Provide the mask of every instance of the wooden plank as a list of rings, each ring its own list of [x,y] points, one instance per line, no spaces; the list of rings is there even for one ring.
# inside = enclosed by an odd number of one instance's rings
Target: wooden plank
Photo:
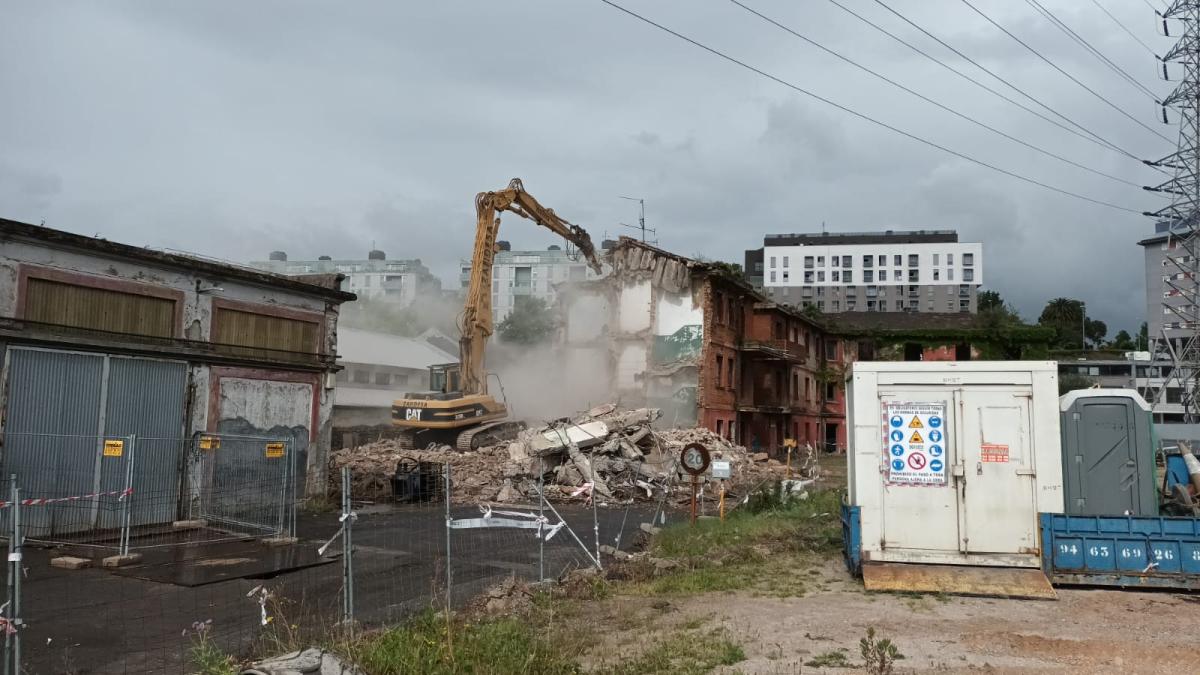
[[[32,321],[119,333],[160,337],[173,337],[175,302],[169,299],[32,278],[28,282],[25,306],[25,318]]]
[[[911,592],[1055,600],[1057,596],[1049,581],[1040,569],[962,566],[952,565],[923,565],[884,563],[863,563],[863,576],[865,589],[874,591]]]

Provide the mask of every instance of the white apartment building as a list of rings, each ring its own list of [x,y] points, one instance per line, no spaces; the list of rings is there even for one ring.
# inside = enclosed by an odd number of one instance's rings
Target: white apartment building
[[[248,264],[258,269],[285,275],[299,275],[339,272],[347,276],[343,289],[357,294],[360,299],[385,301],[403,306],[410,306],[418,296],[425,293],[438,294],[441,290],[441,283],[419,259],[407,260],[388,260],[384,251],[372,249],[365,260],[335,260],[328,256],[321,256],[316,260],[288,260],[287,254],[282,251],[271,252],[267,261],[253,261]]]
[[[554,288],[557,284],[594,278],[583,257],[552,245],[546,250],[512,251],[508,242],[501,241],[494,261],[492,288],[493,319],[497,324],[509,316],[519,296],[530,296],[539,298],[551,304],[556,296]],[[462,259],[460,281],[463,290],[469,285],[471,265],[470,259]]]
[[[747,251],[748,276],[776,301],[797,306],[812,304],[825,314],[853,311],[920,312],[977,312],[977,291],[985,278],[981,243],[959,243],[956,231],[942,231],[767,235],[762,251]]]

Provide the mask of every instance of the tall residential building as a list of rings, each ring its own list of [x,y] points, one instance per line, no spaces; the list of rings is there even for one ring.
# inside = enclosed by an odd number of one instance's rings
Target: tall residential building
[[[582,281],[593,277],[583,257],[563,250],[556,244],[545,250],[512,251],[509,242],[500,241],[493,265],[492,288],[493,319],[497,324],[505,319],[511,312],[519,296],[539,297],[549,303],[553,301],[555,296],[554,286],[566,282]],[[464,291],[470,283],[471,259],[462,259],[460,281]]]
[[[766,235],[763,248],[745,251],[746,278],[777,302],[796,306],[813,305],[822,312],[832,314],[854,311],[907,312],[976,312],[978,289],[983,282],[982,243],[959,243],[957,232],[950,230],[888,231],[882,232],[785,234]]]
[[[384,251],[370,250],[365,260],[335,260],[328,256],[321,256],[316,260],[290,260],[284,251],[271,252],[267,261],[253,261],[248,264],[253,267],[278,274],[293,275],[339,272],[346,276],[345,290],[355,293],[361,299],[385,301],[403,306],[411,305],[418,296],[427,294],[431,297],[441,296],[441,283],[419,259],[407,260],[388,260]]]

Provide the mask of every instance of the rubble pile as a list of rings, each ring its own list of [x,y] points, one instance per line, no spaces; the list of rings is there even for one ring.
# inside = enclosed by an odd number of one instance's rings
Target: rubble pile
[[[523,431],[515,441],[464,453],[437,444],[423,450],[403,450],[393,441],[384,440],[332,453],[330,477],[333,492],[340,493],[340,467],[351,467],[353,497],[381,501],[391,496],[391,481],[400,460],[451,465],[452,501],[460,503],[496,502],[507,503],[536,501],[539,470],[547,498],[589,498],[588,484],[594,485],[594,493],[602,503],[659,500],[665,495],[675,503],[690,499],[689,476],[680,468],[677,460],[683,447],[696,442],[708,448],[711,459],[729,461],[732,477],[726,484],[727,498],[741,496],[768,481],[785,477],[785,465],[761,453],[752,453],[704,428],[654,429],[653,424],[660,416],[660,410],[652,408],[625,410],[609,404],[591,410],[577,418],[560,420],[543,427]],[[815,477],[816,463],[809,460],[803,473],[792,472],[797,477]],[[792,467],[804,464],[804,450]],[[715,489],[708,489],[707,496],[715,497]]]

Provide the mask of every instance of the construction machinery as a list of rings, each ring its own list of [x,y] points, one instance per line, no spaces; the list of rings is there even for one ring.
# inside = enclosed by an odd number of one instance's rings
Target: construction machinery
[[[431,367],[431,392],[406,393],[405,398],[393,401],[392,424],[401,429],[400,443],[411,448],[424,447],[431,443],[443,443],[465,451],[513,439],[523,424],[508,419],[507,405],[489,394],[484,359],[487,339],[493,333],[492,280],[501,212],[509,211],[530,220],[561,236],[574,246],[596,273],[601,273],[601,266],[590,237],[586,231],[558,216],[525,191],[521,179],[513,178],[504,190],[479,193],[476,197],[477,228],[469,284],[460,321],[460,363]]]

